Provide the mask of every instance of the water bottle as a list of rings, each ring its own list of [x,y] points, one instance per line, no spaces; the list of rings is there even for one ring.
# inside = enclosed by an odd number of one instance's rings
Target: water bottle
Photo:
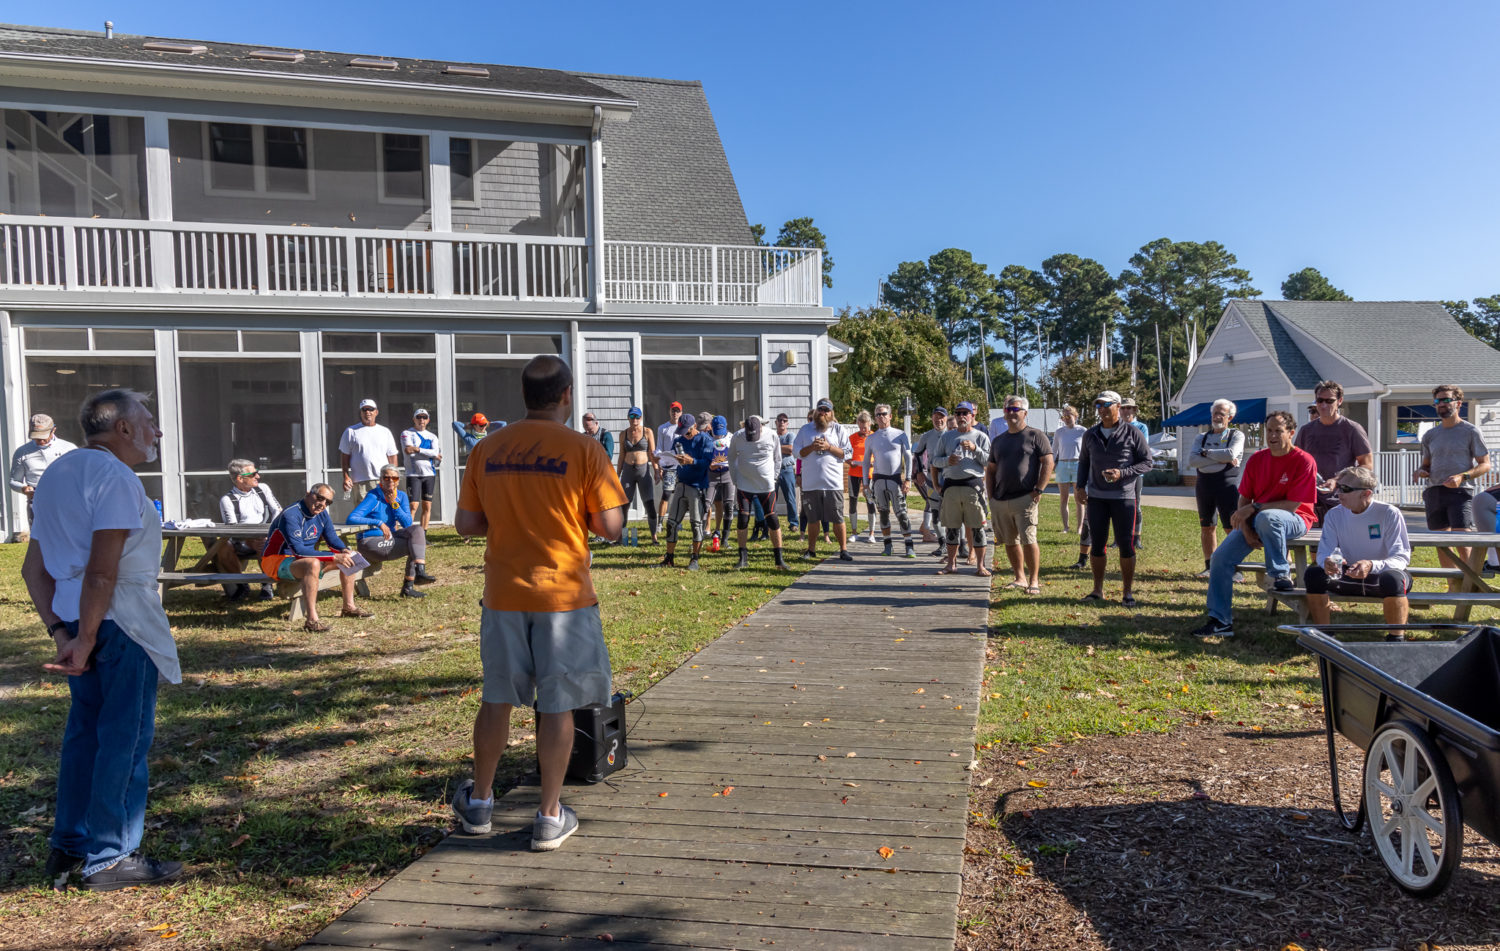
[[[154,498],[153,503],[155,508],[158,513],[160,524],[164,524],[165,518],[164,520],[163,506],[161,500]]]
[[[1340,549],[1336,548],[1330,556],[1329,560],[1332,566],[1332,570],[1328,574],[1329,580],[1338,580],[1341,578],[1345,564],[1345,559]]]

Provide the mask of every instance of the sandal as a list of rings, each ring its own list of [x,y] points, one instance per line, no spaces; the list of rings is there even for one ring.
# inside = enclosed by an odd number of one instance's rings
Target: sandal
[[[1040,586],[1029,586],[1025,588],[1025,594],[1032,596],[1038,596],[1041,594],[1041,590]]]
[[[1122,599],[1122,605],[1128,608],[1134,608],[1138,606],[1138,603],[1132,594],[1125,594]]]
[[[957,568],[945,566],[937,571],[936,574],[941,575],[947,575],[957,573]]]
[[[988,577],[992,576],[992,572],[988,569],[982,566],[976,567],[975,575],[979,577]]]
[[[324,633],[332,630],[332,625],[326,622],[315,620],[305,620],[303,627],[304,631],[312,633]]]
[[[1103,601],[1105,600],[1102,594],[1096,593],[1091,591],[1080,598],[1080,601],[1086,602],[1097,601]]]
[[[1003,586],[1002,590],[1011,589],[1016,589],[1025,590],[1027,586],[1024,582],[1017,581],[1013,581]]]

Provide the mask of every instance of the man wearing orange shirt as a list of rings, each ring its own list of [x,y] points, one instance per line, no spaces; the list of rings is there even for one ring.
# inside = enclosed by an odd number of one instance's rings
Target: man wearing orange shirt
[[[473,778],[461,784],[451,803],[466,834],[489,832],[493,807],[493,776],[508,743],[511,714],[518,703],[536,708],[538,757],[542,797],[533,825],[531,849],[553,851],[579,828],[576,813],[560,803],[560,792],[573,745],[573,709],[610,702],[611,670],[589,566],[588,534],[614,542],[622,536],[627,500],[611,461],[598,442],[567,427],[573,408],[573,377],[566,363],[554,356],[538,356],[525,365],[521,382],[528,415],[478,444],[468,458],[454,525],[461,536],[487,536],[480,647],[483,676],[482,703],[475,722]]]

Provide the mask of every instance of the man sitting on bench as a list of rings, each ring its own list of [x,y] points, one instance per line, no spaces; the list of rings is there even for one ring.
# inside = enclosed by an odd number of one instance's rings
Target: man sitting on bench
[[[327,510],[334,497],[333,489],[325,483],[317,483],[310,488],[304,499],[282,511],[271,524],[260,563],[263,573],[278,580],[298,582],[301,586],[305,604],[304,630],[313,633],[328,632],[332,627],[319,619],[316,602],[321,574],[329,570],[340,570],[352,567],[353,557],[347,546],[339,537]],[[363,618],[373,617],[373,613],[357,606],[354,601],[355,583],[352,574],[341,572],[342,617]],[[330,552],[318,551],[319,541],[327,541]]]
[[[1335,478],[1335,491],[1340,504],[1326,512],[1316,562],[1305,569],[1306,603],[1311,622],[1320,625],[1330,623],[1329,594],[1382,598],[1384,622],[1403,625],[1408,619],[1408,597],[1413,579],[1407,571],[1411,552],[1404,516],[1398,507],[1372,499],[1377,480],[1370,468],[1355,466],[1342,469]]]

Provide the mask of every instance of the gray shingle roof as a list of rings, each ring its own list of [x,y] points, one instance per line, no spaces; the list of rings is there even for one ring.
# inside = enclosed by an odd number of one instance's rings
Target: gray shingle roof
[[[395,57],[385,54],[344,53],[171,38],[147,37],[115,33],[111,40],[96,32],[0,24],[0,54],[15,53],[82,59],[113,60],[136,63],[156,63],[184,68],[201,67],[318,78],[353,78],[434,86],[460,91],[506,92],[628,104],[628,98],[565,71],[501,65],[454,63]],[[189,54],[145,50],[142,45],[151,40],[206,45],[206,52]],[[284,49],[305,54],[302,63],[291,63],[249,58],[247,54],[258,49]],[[390,70],[351,67],[348,62],[355,57],[397,60],[398,68]],[[444,67],[451,66],[481,66],[489,71],[488,77],[445,74]]]
[[[1294,387],[1301,389],[1310,389],[1322,379],[1287,331],[1281,325],[1265,302],[1254,300],[1234,300],[1228,305],[1258,337],[1264,347],[1291,381]]]
[[[607,240],[648,241],[742,245],[753,244],[742,202],[702,86],[696,82],[585,74],[580,77],[639,103],[629,122],[604,125],[604,233]]]
[[[1439,302],[1361,302],[1268,301],[1263,304],[1277,319],[1293,325],[1385,385],[1437,384],[1444,381],[1461,385],[1500,383],[1500,353],[1467,333]]]

